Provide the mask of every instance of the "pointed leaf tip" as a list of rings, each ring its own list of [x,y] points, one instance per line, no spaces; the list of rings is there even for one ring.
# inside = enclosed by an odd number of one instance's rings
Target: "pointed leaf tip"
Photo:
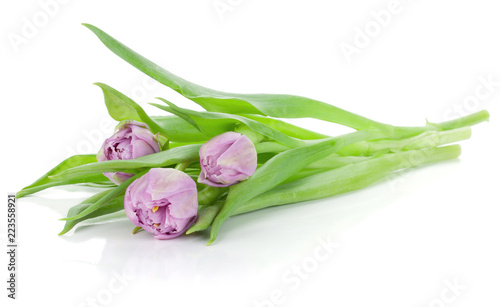
[[[81,25],[82,25],[90,29],[91,30],[96,29],[98,28],[90,24],[86,23],[81,23]]]

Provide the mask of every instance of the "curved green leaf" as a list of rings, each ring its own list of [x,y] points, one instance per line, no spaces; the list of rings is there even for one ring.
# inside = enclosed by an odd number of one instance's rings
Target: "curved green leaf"
[[[74,215],[63,218],[60,220],[74,221],[82,218],[96,211],[97,210],[106,206],[114,199],[124,194],[127,188],[131,183],[145,174],[149,171],[149,169],[141,172],[135,175],[127,180],[116,187],[107,191],[109,193],[103,193],[103,196],[98,199],[93,203],[88,206],[81,211]]]
[[[200,142],[204,142],[210,139],[210,137],[206,135],[185,120],[176,115],[172,116],[151,116],[151,119],[157,123],[171,142],[189,143]],[[327,138],[330,136],[314,132],[277,119],[264,116],[248,114],[236,114],[238,115],[259,122],[283,133],[291,137],[303,140],[313,140]],[[223,128],[234,130],[233,120],[223,124],[220,120],[216,120],[218,124],[222,124]],[[226,130],[222,132],[230,131],[231,130]]]
[[[77,179],[67,180],[59,180],[51,178],[50,177],[75,167],[92,163],[97,162],[96,155],[76,155],[66,159],[59,164],[30,185],[24,188],[15,195],[19,198],[51,187],[69,184],[84,183],[108,183],[111,181],[102,174],[93,174],[90,176],[82,177]]]
[[[108,216],[105,218],[110,218],[109,214],[119,211],[124,209],[124,196],[119,196],[109,201],[105,206],[104,206],[89,214],[81,218],[74,220],[67,220],[63,229],[58,235],[62,235],[68,232],[78,224],[84,221],[88,221],[88,220],[103,216]],[[90,197],[79,204],[70,208],[67,215],[68,218],[76,216],[107,195],[113,190],[111,189],[96,194]],[[100,219],[101,223],[105,217],[104,217]]]
[[[151,116],[151,119],[155,121],[162,130],[162,134],[164,134],[169,140],[171,142],[187,143],[204,142],[211,138],[202,133],[197,129],[183,119],[177,116]]]
[[[311,131],[274,118],[259,115],[249,114],[241,114],[239,115],[259,122],[288,135],[295,138],[305,140],[311,140],[322,139],[332,137],[330,136]]]
[[[400,138],[412,136],[428,130],[449,130],[472,125],[488,120],[489,116],[488,112],[483,110],[461,118],[439,124],[431,124],[421,127],[397,127],[381,123],[317,100],[299,96],[275,94],[244,94],[228,93],[211,89],[197,85],[173,74],[135,52],[98,28],[89,24],[82,24],[88,28],[114,53],[133,66],[159,82],[171,88],[187,98],[195,102],[208,111],[235,114],[255,114],[281,118],[313,118],[339,124],[359,130],[378,130],[391,137]]]
[[[360,130],[372,130],[376,129],[391,134],[393,131],[393,127],[369,119],[317,100],[298,96],[274,94],[239,94],[222,92],[197,85],[173,74],[135,52],[95,26],[88,24],[82,24],[88,28],[114,53],[138,69],[159,82],[169,87],[198,104],[208,111],[236,114],[257,114],[280,118],[314,118],[336,123]]]
[[[128,97],[115,89],[105,84],[101,83],[93,83],[102,89],[104,95],[105,101],[106,106],[111,117],[117,121],[130,120],[134,120],[138,121],[143,122],[148,125],[150,129],[153,133],[164,132],[145,112],[138,104]]]
[[[203,208],[199,211],[197,219],[195,223],[187,230],[186,234],[190,234],[196,232],[202,231],[210,227],[214,219],[221,209],[225,201],[218,201],[210,206]]]
[[[267,137],[287,146],[294,147],[303,146],[305,143],[301,140],[293,138],[279,131],[259,122],[242,116],[230,114],[211,112],[200,112],[178,107],[165,99],[158,98],[168,104],[169,107],[157,104],[151,104],[168,112],[187,117],[192,121],[194,121],[196,126],[205,134],[212,137],[227,131],[234,130],[234,126],[238,123],[245,124],[249,128]]]
[[[174,148],[164,151],[129,160],[114,160],[97,162],[75,167],[50,177],[55,180],[61,180],[76,179],[90,174],[106,172],[118,172],[135,173],[146,168],[162,167],[184,162],[199,160],[199,150],[202,144],[197,144],[193,145],[188,145]]]

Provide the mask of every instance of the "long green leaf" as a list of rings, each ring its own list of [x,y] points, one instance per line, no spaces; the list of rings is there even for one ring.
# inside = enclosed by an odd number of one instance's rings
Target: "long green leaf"
[[[202,133],[197,129],[183,119],[177,116],[151,116],[151,119],[155,121],[162,130],[162,132],[171,142],[190,143],[201,142],[205,142],[211,138]]]
[[[76,155],[66,159],[59,164],[30,185],[24,188],[15,195],[19,198],[51,187],[69,184],[84,183],[103,183],[110,182],[108,178],[101,174],[94,174],[91,176],[87,176],[72,180],[63,180],[51,179],[49,177],[75,167],[92,163],[97,162],[96,155]]]
[[[288,135],[295,138],[305,140],[311,140],[322,139],[331,137],[332,136],[322,134],[302,128],[280,120],[273,118],[259,115],[249,114],[240,114],[240,116],[246,117],[264,124],[270,127]]]
[[[392,133],[392,126],[386,125],[355,114],[320,101],[304,97],[290,95],[268,94],[241,94],[221,92],[197,85],[171,73],[145,58],[96,27],[89,24],[83,24],[98,36],[101,41],[114,53],[138,69],[159,82],[171,88],[186,97],[197,103],[208,111],[237,114],[257,114],[280,118],[314,118],[336,123],[360,130],[379,130]]]
[[[123,202],[124,200],[124,196],[119,196],[109,201],[109,202],[104,206],[89,214],[81,218],[74,220],[67,220],[63,229],[58,235],[62,235],[66,233],[72,229],[78,224],[84,221],[98,217],[111,214],[118,211],[123,210],[124,206]],[[107,195],[113,190],[111,189],[96,194],[90,197],[79,204],[69,209],[67,216],[68,218],[71,217],[76,216]]]
[[[192,142],[204,142],[211,138],[204,134],[198,129],[194,127],[183,119],[175,115],[173,116],[151,116],[152,119],[161,127],[165,134],[171,142],[189,143]],[[274,118],[264,116],[248,114],[237,114],[240,116],[259,122],[294,138],[305,140],[313,140],[327,138],[331,136],[326,135],[311,131]],[[234,128],[234,121],[230,121],[227,125],[230,132],[229,127]],[[220,124],[221,120],[217,120],[218,124]]]
[[[197,85],[182,78],[162,68],[158,65],[140,55],[98,28],[89,24],[82,24],[88,28],[114,53],[133,66],[159,82],[171,88],[187,98],[197,103],[208,111],[237,114],[255,114],[281,118],[314,118],[339,124],[359,130],[376,130],[384,132],[387,136],[400,138],[413,136],[429,130],[449,130],[473,125],[488,120],[489,116],[488,112],[483,110],[461,118],[439,124],[430,123],[422,127],[396,127],[378,122],[353,113],[323,102],[309,98],[291,95],[271,94],[239,94],[222,92]]]
[[[306,143],[302,141],[291,137],[262,123],[242,116],[222,113],[210,112],[200,112],[178,107],[169,101],[159,98],[170,106],[169,107],[156,104],[151,104],[168,112],[173,112],[176,114],[181,114],[188,117],[195,122],[202,132],[212,137],[225,132],[227,128],[221,128],[225,125],[221,125],[219,121],[225,121],[225,123],[231,125],[229,129],[235,126],[236,123],[243,123],[251,129],[267,137],[287,146],[294,147],[302,146]]]
[[[95,173],[110,172],[116,172],[135,173],[146,168],[162,167],[184,162],[199,160],[199,150],[201,146],[199,143],[195,145],[189,145],[174,148],[164,151],[129,160],[114,160],[98,162],[75,167],[55,175],[51,178],[58,180],[77,178]]]
[[[97,225],[102,224],[121,221],[127,221],[128,219],[125,211],[123,208],[123,204],[121,204],[122,209],[119,209],[119,205],[118,202],[120,201],[116,201],[115,206],[116,204],[115,210],[116,208],[116,211],[105,214],[100,215],[84,220],[76,225],[79,227]]]
[[[82,218],[109,204],[109,202],[118,197],[124,194],[127,188],[131,183],[145,174],[150,170],[145,170],[135,175],[111,190],[100,198],[94,203],[91,204],[83,210],[77,214],[72,216],[68,216],[67,218],[62,218],[61,220],[71,221],[77,220]]]

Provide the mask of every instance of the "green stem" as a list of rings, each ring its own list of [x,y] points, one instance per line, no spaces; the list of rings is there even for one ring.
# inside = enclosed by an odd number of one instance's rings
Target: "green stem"
[[[363,161],[370,157],[358,156],[341,156],[335,153],[334,154],[307,165],[307,169],[331,169],[336,168],[355,163]]]
[[[263,142],[261,143],[255,144],[256,149],[257,153],[277,153],[285,151],[291,148],[287,146],[276,142]]]
[[[365,187],[379,180],[391,172],[405,168],[414,167],[422,164],[435,162],[450,159],[454,159],[460,155],[460,145],[452,145],[443,147],[407,151],[394,154],[387,154],[376,158],[372,158],[362,162],[349,165],[336,169],[324,172],[307,177],[285,184],[280,185],[273,189],[256,197],[245,203],[238,206],[231,216],[274,206],[328,197],[355,190]]]
[[[413,150],[435,147],[460,141],[470,138],[471,134],[471,127],[464,127],[446,131],[427,131],[417,136],[399,140],[394,140],[388,139],[372,141],[364,141],[349,145],[343,148],[337,152],[325,158],[312,163],[306,167],[309,169],[322,169],[327,168],[331,169],[366,160],[370,156],[402,151]]]
[[[428,122],[426,126],[420,127],[394,127],[392,134],[395,138],[405,138],[417,135],[426,131],[440,131],[451,130],[474,125],[489,120],[489,111],[483,110],[466,116],[456,119],[440,123],[432,123]]]
[[[169,144],[170,142],[167,136],[160,132],[158,132],[155,136],[156,141],[157,141],[160,146],[161,151],[164,151],[169,149]]]
[[[247,125],[243,124],[237,124],[236,128],[233,130],[236,132],[246,136],[256,145],[263,141],[265,137],[261,134],[249,128]]]
[[[139,226],[137,226],[133,229],[132,234],[136,235],[135,234],[143,230],[143,228]]]
[[[186,235],[194,232],[202,231],[210,227],[214,219],[221,209],[225,201],[217,201],[212,205],[208,207],[204,208],[199,211],[197,219],[195,223],[187,230]]]
[[[344,156],[356,156],[369,155],[415,149],[421,149],[431,147],[435,147],[464,140],[470,138],[471,134],[471,127],[462,127],[457,129],[441,131],[426,131],[416,136],[404,139],[399,139],[395,140],[391,139],[387,139],[372,141],[365,141],[347,146],[338,151],[338,154]]]
[[[191,161],[185,161],[187,162],[182,162],[177,164],[175,167],[175,169],[181,171],[185,171],[188,166],[193,162]]]
[[[222,188],[209,186],[205,186],[207,187],[205,188],[199,192],[198,193],[198,203],[199,209],[209,206],[223,194],[228,191],[228,188]]]

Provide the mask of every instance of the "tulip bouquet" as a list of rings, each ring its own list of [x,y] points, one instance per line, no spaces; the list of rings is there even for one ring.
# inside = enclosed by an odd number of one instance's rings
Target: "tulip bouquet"
[[[97,186],[103,190],[68,210],[62,235],[76,226],[107,222],[127,218],[136,226],[133,233],[144,229],[158,239],[168,239],[210,229],[210,244],[215,240],[223,224],[229,217],[269,207],[323,198],[366,187],[392,172],[424,164],[456,158],[460,155],[460,145],[446,145],[470,138],[472,125],[488,120],[489,112],[481,111],[458,119],[440,123],[427,123],[420,127],[402,127],[381,123],[316,100],[298,96],[269,94],[238,94],[222,92],[199,86],[171,73],[138,54],[101,30],[91,25],[85,24],[113,53],[149,76],[203,107],[205,111],[201,112],[182,108],[160,97],[161,103],[151,103],[170,115],[150,116],[133,100],[108,85],[96,83],[103,91],[105,104],[111,117],[119,122],[114,134],[106,140],[97,155],[77,155],[66,159],[39,179],[16,194],[19,198],[51,187],[72,184]],[[323,135],[288,123],[279,118],[311,118],[340,124],[355,129],[352,133],[336,136]]]

